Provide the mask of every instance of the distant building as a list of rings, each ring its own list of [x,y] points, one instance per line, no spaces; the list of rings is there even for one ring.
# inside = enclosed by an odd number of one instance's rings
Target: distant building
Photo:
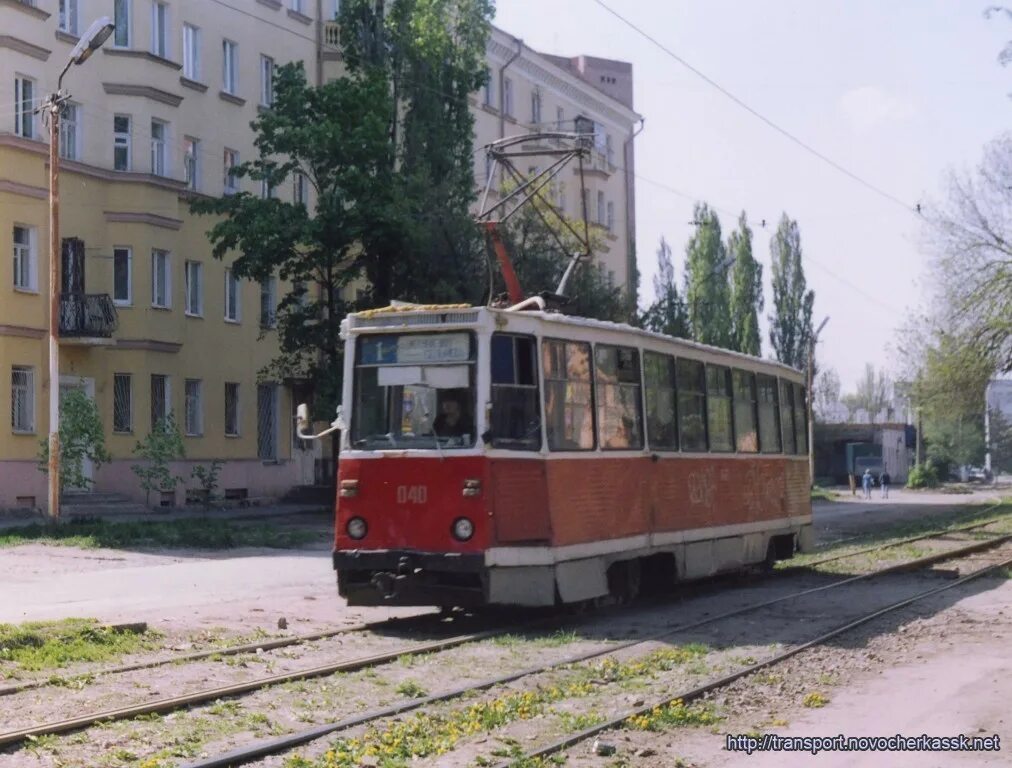
[[[882,467],[890,473],[893,484],[904,484],[914,460],[916,433],[913,427],[905,424],[892,422],[875,424],[854,423],[838,424],[815,424],[814,431],[815,477],[830,479],[837,484],[847,483],[850,469],[847,462],[848,445],[856,446],[850,453],[880,457]]]
[[[997,433],[999,429],[1008,429],[1012,422],[1012,379],[997,379],[988,383],[985,393],[986,408],[985,413],[985,436],[988,449],[985,459],[985,467],[987,471],[1003,470],[1008,471],[1012,465],[1012,456],[1002,455],[1001,447],[1007,441],[1000,441]]]

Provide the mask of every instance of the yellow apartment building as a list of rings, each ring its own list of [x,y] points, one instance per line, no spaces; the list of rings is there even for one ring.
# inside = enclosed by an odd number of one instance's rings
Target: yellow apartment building
[[[52,90],[79,36],[96,17],[109,16],[117,23],[113,37],[82,66],[70,69],[63,83],[70,96],[60,135],[61,336],[59,389],[82,388],[96,401],[113,461],[91,472],[95,489],[143,501],[144,495],[132,470],[135,446],[163,416],[173,414],[185,441],[186,459],[173,468],[187,478],[194,463],[224,460],[219,487],[233,497],[274,498],[320,479],[328,463],[294,435],[294,409],[312,382],[259,380],[258,374],[277,351],[272,312],[285,285],[234,280],[227,261],[214,260],[205,233],[211,221],[189,214],[189,202],[197,195],[222,196],[240,188],[228,168],[254,155],[251,120],[272,102],[271,75],[274,66],[301,59],[315,83],[341,75],[334,0],[0,0],[0,251],[9,266],[0,276],[0,403],[9,404],[10,420],[0,424],[0,507],[44,507],[47,481],[37,468],[38,442],[48,434],[48,190],[48,130],[35,110]],[[600,138],[590,174],[589,210],[608,241],[599,267],[619,285],[627,284],[633,254],[632,141],[639,117],[632,109],[632,72],[629,64],[588,58],[564,59],[538,54],[496,28],[489,43],[490,88],[474,97],[477,144],[544,125],[551,129],[579,114],[592,118]],[[559,200],[572,216],[578,209],[576,182],[567,182]],[[308,189],[290,188],[248,191],[310,201]],[[189,483],[159,502],[182,503]],[[475,182],[484,185],[485,167],[479,152]]]

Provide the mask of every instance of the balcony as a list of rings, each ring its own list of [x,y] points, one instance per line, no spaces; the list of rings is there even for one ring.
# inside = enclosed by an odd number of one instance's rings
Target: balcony
[[[60,298],[60,309],[59,332],[61,341],[66,344],[91,345],[95,346],[113,344],[112,336],[118,326],[118,316],[113,302],[109,294],[61,293]]]
[[[323,42],[325,46],[336,49],[340,49],[340,24],[335,20],[325,22],[324,27],[324,33]]]

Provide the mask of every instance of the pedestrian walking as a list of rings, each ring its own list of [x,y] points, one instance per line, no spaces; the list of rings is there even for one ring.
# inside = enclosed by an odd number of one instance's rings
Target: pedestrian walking
[[[884,500],[889,498],[889,487],[891,479],[889,473],[884,469],[880,477],[881,492],[881,496]]]
[[[874,480],[871,474],[870,469],[866,469],[862,477],[862,486],[864,494],[864,498],[867,500],[871,500],[871,490]]]

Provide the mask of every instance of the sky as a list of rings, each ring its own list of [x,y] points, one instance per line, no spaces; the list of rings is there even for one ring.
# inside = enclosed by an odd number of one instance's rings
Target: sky
[[[680,281],[695,199],[717,207],[725,237],[744,209],[754,231],[753,253],[763,265],[767,315],[771,310],[769,241],[783,212],[799,223],[807,283],[815,290],[814,324],[829,316],[816,353],[819,365],[837,370],[845,392],[853,390],[867,363],[898,373],[896,330],[930,303],[932,254],[926,226],[913,207],[944,198],[944,178],[950,169],[972,170],[989,140],[1012,128],[1012,67],[1002,69],[996,57],[1012,33],[1012,23],[1003,16],[983,17],[990,0],[606,0],[602,1],[775,124],[899,202],[885,198],[824,163],[740,107],[592,0],[498,0],[495,24],[537,50],[563,55],[590,54],[633,63],[635,109],[647,119],[636,141],[636,229],[641,305],[652,299],[657,247],[662,235],[672,245]],[[763,355],[773,355],[763,317]]]

